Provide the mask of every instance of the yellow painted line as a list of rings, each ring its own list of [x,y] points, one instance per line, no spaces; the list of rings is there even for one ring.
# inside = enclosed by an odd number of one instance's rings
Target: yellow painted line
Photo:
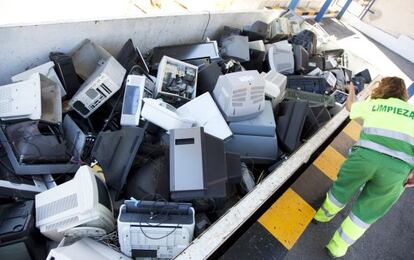
[[[362,128],[362,126],[355,121],[350,121],[350,122],[343,130],[347,135],[356,141],[359,139],[360,132]]]
[[[296,242],[300,237],[316,213],[314,209],[295,192],[290,187],[263,215],[259,218],[258,222],[289,250],[293,247]]]
[[[336,151],[332,146],[328,146],[319,156],[319,157],[312,163],[327,176],[332,180],[335,181],[339,170],[341,165],[346,159],[343,155]]]

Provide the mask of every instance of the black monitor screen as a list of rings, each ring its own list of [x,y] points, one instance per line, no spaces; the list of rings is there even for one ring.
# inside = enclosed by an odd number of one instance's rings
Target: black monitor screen
[[[99,177],[95,176],[96,181],[97,185],[98,193],[98,201],[99,203],[107,208],[111,211],[112,211],[111,201],[110,198],[109,193],[106,186],[103,182]]]

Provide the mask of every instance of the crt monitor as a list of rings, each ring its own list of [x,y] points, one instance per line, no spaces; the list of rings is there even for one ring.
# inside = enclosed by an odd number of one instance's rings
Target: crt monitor
[[[293,49],[295,61],[295,71],[298,73],[305,73],[308,71],[309,65],[309,56],[308,52],[303,46],[299,45],[293,45]]]
[[[35,199],[36,213],[36,227],[40,229],[41,233],[47,237],[55,241],[59,241],[64,237],[66,232],[75,228],[81,232],[84,230],[94,230],[106,233],[113,231],[115,227],[115,221],[113,215],[113,208],[109,193],[103,180],[95,174],[93,170],[87,166],[82,166],[78,170],[73,179],[51,189],[36,195]]]
[[[244,71],[225,74],[220,76],[216,84],[216,86],[213,92],[215,100],[220,108],[223,115],[227,121],[237,121],[249,119],[254,117],[261,113],[264,109],[265,91],[265,81],[261,75],[255,70],[248,71]]]

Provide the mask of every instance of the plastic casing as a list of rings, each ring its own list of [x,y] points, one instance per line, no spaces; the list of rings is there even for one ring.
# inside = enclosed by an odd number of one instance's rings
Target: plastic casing
[[[64,233],[72,228],[82,225],[88,227],[94,227],[101,228],[109,232],[115,229],[115,221],[113,215],[112,202],[110,210],[98,202],[98,190],[96,180],[96,176],[91,168],[87,166],[81,166],[72,180],[64,183],[56,187],[38,194],[35,196],[36,214],[36,227],[40,229],[41,233],[52,240],[59,241],[64,237]]]

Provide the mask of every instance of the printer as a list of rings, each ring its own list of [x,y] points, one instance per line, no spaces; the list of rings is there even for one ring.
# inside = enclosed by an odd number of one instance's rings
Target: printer
[[[191,205],[187,203],[179,203],[158,201],[126,200],[120,208],[117,221],[119,241],[122,253],[128,256],[133,257],[173,258],[186,248],[192,240],[195,226],[195,212]]]

